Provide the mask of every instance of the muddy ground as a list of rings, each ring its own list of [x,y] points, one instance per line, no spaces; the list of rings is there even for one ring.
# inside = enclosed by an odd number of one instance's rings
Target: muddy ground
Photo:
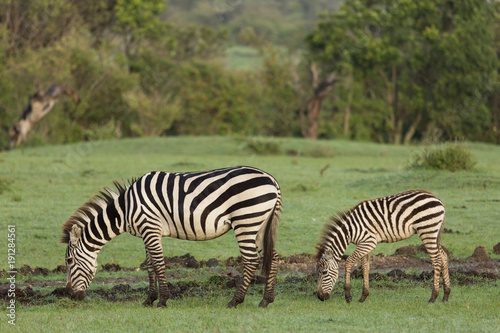
[[[212,259],[205,261],[199,261],[187,253],[185,256],[165,257],[166,271],[171,299],[178,299],[184,297],[227,292],[229,296],[241,281],[242,263],[240,257],[222,260]],[[377,254],[370,257],[370,282],[383,280],[395,282],[404,280],[421,282],[430,286],[433,278],[432,266],[427,256],[420,257],[425,253],[424,247],[407,246],[397,249],[394,255]],[[53,270],[25,265],[18,269],[17,275],[27,276],[27,282],[15,285],[16,301],[26,305],[47,304],[69,296],[65,288],[65,281],[43,281],[40,277],[55,273],[64,273],[66,267],[62,265]],[[469,258],[455,258],[449,253],[449,267],[452,286],[457,285],[484,283],[497,280],[500,275],[500,260],[491,258],[486,249],[480,245]],[[112,272],[125,271],[144,271],[140,276],[112,278],[96,278],[93,283],[108,284],[110,287],[90,290],[87,294],[91,297],[100,297],[111,302],[122,301],[138,301],[146,298],[147,287],[133,288],[131,284],[148,281],[145,266],[133,268],[125,268],[115,264],[106,264],[101,267],[102,271]],[[307,254],[299,254],[280,258],[278,268],[279,284],[293,286],[292,290],[313,291],[316,282],[314,257]],[[9,291],[11,287],[10,282],[4,282],[10,275],[3,269],[0,274],[3,283],[0,284],[0,299],[7,302],[10,298]],[[265,284],[265,279],[258,270],[254,279],[253,284]],[[353,274],[353,278],[361,278],[361,269],[355,268]],[[345,260],[340,261],[340,275],[344,275]],[[500,243],[493,248],[493,253],[500,254]],[[45,293],[39,290],[52,290]]]

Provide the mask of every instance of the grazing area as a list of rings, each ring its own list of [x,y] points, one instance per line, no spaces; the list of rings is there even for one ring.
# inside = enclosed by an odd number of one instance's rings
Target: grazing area
[[[2,265],[0,293],[2,304],[0,330],[7,329],[7,245],[8,226],[15,225],[16,309],[16,326],[22,330],[52,331],[75,330],[84,331],[159,330],[179,332],[196,331],[284,331],[341,330],[494,331],[500,326],[499,309],[500,233],[500,146],[475,143],[468,144],[475,165],[472,170],[450,171],[411,167],[412,156],[429,148],[421,146],[403,146],[335,140],[312,141],[288,138],[257,138],[252,140],[228,137],[166,137],[83,142],[75,144],[28,147],[0,153],[0,216]],[[241,258],[233,232],[206,242],[192,242],[166,238],[162,240],[170,298],[165,309],[142,307],[148,284],[143,241],[126,233],[108,243],[99,254],[97,273],[82,302],[72,301],[65,291],[66,276],[64,262],[66,244],[59,243],[62,225],[77,208],[115,180],[122,182],[155,170],[178,172],[208,170],[237,165],[248,165],[264,170],[276,178],[281,188],[283,209],[275,246],[279,257],[275,301],[265,309],[256,308],[262,298],[264,280],[259,269],[243,303],[235,309],[225,309],[242,278]],[[445,204],[446,216],[441,244],[448,253],[452,291],[447,303],[440,303],[443,290],[435,304],[428,304],[428,294],[432,286],[432,266],[417,236],[395,243],[377,245],[370,260],[370,297],[363,303],[345,303],[342,282],[336,285],[328,301],[320,302],[314,293],[317,289],[313,256],[323,226],[334,213],[349,209],[361,201],[406,191],[412,189],[424,189],[436,195]],[[356,267],[351,276],[353,298],[357,299],[362,293],[362,271]],[[345,259],[339,263],[339,281],[343,281]],[[351,254],[355,247],[350,245],[345,254]]]

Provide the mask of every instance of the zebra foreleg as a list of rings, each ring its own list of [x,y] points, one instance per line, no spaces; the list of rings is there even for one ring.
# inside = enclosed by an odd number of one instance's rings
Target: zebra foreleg
[[[258,257],[251,258],[247,258],[243,257],[244,272],[242,282],[238,287],[236,292],[232,300],[228,303],[227,308],[234,308],[239,304],[243,302],[250,283],[258,266]]]
[[[273,251],[273,257],[270,270],[267,277],[266,278],[266,284],[265,289],[264,296],[262,300],[259,305],[259,307],[267,307],[267,305],[273,302],[274,302],[274,293],[276,281],[277,271],[278,256],[276,252],[277,251]]]
[[[364,302],[364,301],[369,294],[369,254],[368,254],[361,258],[361,263],[363,274],[363,290],[361,298],[360,297],[359,302]]]
[[[150,259],[158,282],[160,298],[157,307],[166,307],[166,301],[168,300],[169,296],[168,288],[166,280],[165,271],[165,263],[163,257],[163,251],[161,241],[161,237],[160,236],[156,237],[148,238],[147,243],[145,240],[146,250],[149,254]],[[151,292],[151,275],[150,277],[150,294]],[[148,263],[148,275],[150,269]],[[156,284],[156,281],[153,282]]]
[[[359,244],[353,253],[347,258],[345,268],[346,269],[344,290],[345,292],[345,298],[347,303],[349,303],[353,300],[350,292],[351,288],[350,278],[352,266],[360,259],[368,256],[368,255],[376,246],[376,242],[375,238],[371,237]],[[363,268],[363,275],[365,281],[365,271]],[[365,288],[363,289],[363,294],[365,294]],[[363,295],[361,298],[364,301]],[[368,286],[366,290],[368,292]],[[367,293],[365,297],[366,299]],[[365,284],[364,282],[364,288]]]
[[[149,280],[149,291],[147,299],[143,302],[144,307],[145,306],[152,306],[155,300],[156,301],[158,297],[157,282],[158,284],[158,282],[149,252],[146,249],[146,258],[147,268]]]

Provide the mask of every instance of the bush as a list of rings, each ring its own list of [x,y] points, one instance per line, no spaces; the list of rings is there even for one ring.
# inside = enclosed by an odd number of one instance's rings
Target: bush
[[[280,144],[274,141],[263,138],[256,137],[258,138],[248,138],[244,139],[244,149],[258,155],[275,155],[280,153]]]
[[[439,147],[426,147],[421,154],[414,154],[410,163],[410,168],[421,168],[430,169],[447,170],[453,172],[459,170],[472,170],[477,162],[472,160],[472,156],[469,147],[464,143],[447,143],[443,146]]]

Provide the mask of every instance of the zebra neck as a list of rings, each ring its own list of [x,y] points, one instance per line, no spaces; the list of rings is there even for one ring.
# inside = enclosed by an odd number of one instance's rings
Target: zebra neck
[[[106,243],[117,236],[126,231],[122,206],[121,196],[115,200],[110,202],[102,211],[95,215],[84,229],[85,244],[87,244],[90,250],[97,254]]]
[[[348,223],[344,220],[338,224],[333,228],[332,228],[329,245],[329,250],[332,251],[334,258],[338,261],[340,261],[345,252],[347,247],[351,241],[350,229],[347,224]]]

